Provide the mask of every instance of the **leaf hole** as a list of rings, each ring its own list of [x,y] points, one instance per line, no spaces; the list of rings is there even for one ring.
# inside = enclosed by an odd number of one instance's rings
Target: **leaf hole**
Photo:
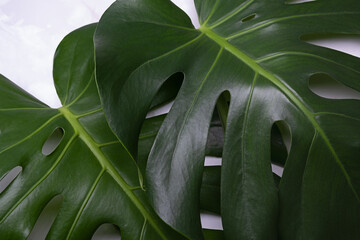
[[[16,166],[5,175],[0,181],[0,194],[11,184],[20,173],[22,171],[22,167],[20,166]]]
[[[220,157],[206,156],[205,159],[204,166],[221,166],[222,160],[222,158]]]
[[[242,22],[246,22],[251,20],[255,18],[256,16],[255,12],[254,14],[252,14],[246,17],[241,20]]]
[[[284,166],[288,156],[291,146],[291,133],[289,125],[288,125],[285,121],[281,120],[273,123],[271,130],[271,152],[272,172],[281,177],[283,172],[283,166]]]
[[[217,214],[210,212],[205,211],[201,211],[200,215],[202,228],[208,229],[219,230],[223,230],[221,215]]]
[[[324,33],[320,34],[305,34],[300,37],[300,41],[301,40],[313,45],[324,47],[335,50],[352,55],[358,57],[360,57],[360,35],[358,34],[337,34],[329,33],[325,34]]]
[[[160,115],[169,112],[169,111],[172,106],[174,102],[174,100],[178,93],[180,89],[184,79],[184,74],[181,72],[177,72],[168,77],[168,78],[163,84],[158,91],[153,100],[150,107],[150,110],[147,115],[146,118],[148,118]]]
[[[224,141],[225,130],[227,122],[227,118],[230,101],[230,95],[229,91],[223,91],[219,96],[217,100],[215,109],[214,109],[207,138],[206,151],[206,155],[204,165],[207,166],[220,166],[222,161],[222,156]]]
[[[224,143],[225,129],[226,129],[228,113],[230,104],[231,96],[229,91],[224,91],[219,96],[213,111],[207,137],[204,166],[202,178],[202,183],[200,193],[200,209],[203,211],[200,215],[202,227],[209,229],[222,229],[222,226],[220,212],[220,203],[221,199],[220,195],[222,155]]]
[[[43,145],[42,150],[42,155],[43,153],[46,157],[47,156],[54,152],[59,145],[64,135],[64,130],[61,128],[56,128],[48,138]]]
[[[273,123],[271,130],[271,161],[279,164],[284,165],[287,157],[290,150],[291,144],[291,134],[290,129],[288,125],[285,121],[281,120]]]
[[[317,0],[287,0],[286,2],[285,0],[285,4],[291,4],[289,5],[294,4],[299,4],[309,2],[313,2]]]
[[[336,80],[329,75],[325,73],[317,73],[312,75],[311,75],[309,79],[309,87],[312,92],[321,97],[329,99],[356,99],[360,100],[360,92],[357,91],[351,88]]]
[[[37,220],[30,234],[27,239],[28,240],[38,240],[43,239],[45,240],[48,233],[54,221],[60,210],[63,201],[63,197],[62,195],[58,195],[54,197],[53,197],[44,208]]]
[[[230,95],[228,91],[224,91],[218,98],[215,109],[211,120],[210,127],[208,132],[206,150],[205,166],[216,165],[221,165],[221,158],[223,149],[224,141],[224,128],[223,123],[226,128],[227,114],[227,110],[229,107],[230,99]],[[221,114],[223,119],[220,118]]]
[[[274,177],[274,180],[277,187],[283,174],[284,168],[284,166],[272,163],[271,166]]]
[[[160,105],[155,108],[151,110],[147,113],[146,119],[162,115],[163,114],[168,113],[172,106],[174,102],[175,101],[170,101],[170,102]]]
[[[91,239],[92,240],[119,240],[121,239],[121,235],[119,227],[113,224],[108,223],[104,223],[98,227]]]

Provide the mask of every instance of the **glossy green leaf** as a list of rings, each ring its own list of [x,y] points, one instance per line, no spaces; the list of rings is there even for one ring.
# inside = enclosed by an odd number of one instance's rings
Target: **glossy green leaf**
[[[201,186],[200,197],[200,203],[201,209],[209,211],[215,213],[220,214],[220,196],[221,196],[220,192],[221,174],[221,167],[219,166],[209,166],[204,168],[203,177]]]
[[[224,238],[224,236],[223,231],[218,230],[204,229],[204,239],[207,240],[223,240]]]
[[[60,109],[51,109],[0,75],[0,177],[3,178],[13,167],[22,166],[22,171],[15,179],[0,195],[0,239],[26,239],[45,205],[56,196],[61,195],[63,200],[60,210],[48,234],[46,239],[90,239],[97,227],[104,223],[111,223],[120,227],[122,239],[184,239],[168,226],[158,217],[146,199],[140,172],[133,157],[108,127],[100,101],[94,78],[94,59],[92,38],[96,25],[92,24],[77,30],[65,37],[56,51],[54,63],[54,76],[56,88],[63,105]],[[59,144],[53,152],[44,154],[42,148],[47,139],[55,129],[63,135]],[[143,134],[140,139],[146,140],[147,136]]]
[[[300,39],[302,35],[335,33],[346,34],[360,34],[360,4],[355,0],[322,0],[300,3],[277,0],[239,0],[235,1],[195,0],[201,26],[195,30],[188,17],[168,0],[122,0],[114,3],[103,15],[95,34],[97,81],[105,112],[111,127],[131,153],[135,154],[137,138],[143,121],[154,97],[169,76],[177,72],[184,73],[184,80],[173,106],[163,123],[150,153],[146,173],[146,187],[152,204],[160,216],[169,224],[193,239],[203,239],[199,215],[199,197],[208,132],[212,115],[215,105],[225,106],[221,114],[222,119],[227,119],[223,153],[221,181],[221,210],[225,239],[349,239],[360,238],[360,158],[360,101],[351,99],[328,99],[320,97],[309,89],[308,83],[311,76],[318,73],[324,73],[356,91],[360,91],[360,60],[350,55],[309,44]],[[276,121],[284,121],[289,127],[291,135],[291,146],[278,191],[271,172],[271,128]],[[224,103],[216,104],[220,95],[227,91],[230,96],[229,110]]]
[[[210,126],[209,135],[208,133],[207,142],[207,146],[205,154],[209,156],[221,157],[224,143],[224,128],[223,128],[221,120],[218,114],[218,111],[214,111],[214,112]]]
[[[215,213],[220,214],[220,182],[221,170],[220,166],[206,166],[204,169],[201,188],[200,201],[200,209],[203,210]],[[165,116],[166,115],[161,115],[151,118],[147,119],[144,123],[142,127],[141,132],[139,137],[138,162],[139,167],[142,173],[145,171],[147,159],[156,136],[156,135]],[[219,129],[210,128],[210,133]],[[216,152],[216,150],[212,150],[209,146],[208,148],[210,152]]]
[[[221,166],[205,166],[203,171],[202,182],[200,192],[200,209],[218,214],[221,214],[221,208],[220,210],[221,200],[221,189],[220,191],[221,183]],[[276,186],[278,186],[282,178],[273,172],[273,176]]]
[[[202,210],[209,211],[215,213],[220,214],[220,182],[221,170],[220,166],[206,166],[203,173],[200,197],[200,209]],[[155,117],[149,118],[143,123],[141,131],[139,138],[138,147],[138,157],[137,162],[142,173],[146,173],[145,172],[148,156],[152,147],[154,141],[164,119],[165,119],[166,115],[160,115]],[[209,132],[209,136],[212,136],[210,141],[208,141],[207,148],[207,154],[210,156],[218,156],[219,153],[221,157],[221,152],[223,144],[223,135],[222,130],[219,129],[218,120],[214,116]]]

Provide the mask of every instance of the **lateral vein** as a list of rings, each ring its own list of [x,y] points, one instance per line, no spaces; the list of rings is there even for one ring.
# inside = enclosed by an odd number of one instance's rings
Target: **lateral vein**
[[[355,196],[358,202],[360,202],[360,199],[358,195],[344,166],[340,160],[338,156],[325,133],[316,120],[313,112],[311,112],[292,90],[291,90],[280,80],[272,73],[265,69],[260,65],[253,59],[227,41],[227,40],[213,32],[212,30],[204,26],[200,26],[199,30],[216,43],[232,54],[256,72],[261,75],[267,79],[276,86],[279,90],[283,92],[287,98],[295,104],[299,110],[301,110],[323,139],[328,148],[334,157],[336,161],[344,175],[348,184]]]
[[[2,219],[1,218],[0,224],[4,222],[7,218],[22,202],[27,197],[33,192],[35,188],[41,184],[53,171],[62,159],[68,149],[77,136],[75,133],[64,148],[63,150],[55,162],[51,167],[46,173],[43,177],[42,177],[25,193],[11,208],[5,215]]]

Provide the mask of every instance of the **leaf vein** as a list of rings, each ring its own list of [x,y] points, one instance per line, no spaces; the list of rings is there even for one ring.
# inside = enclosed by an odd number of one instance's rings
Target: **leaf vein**
[[[32,111],[37,110],[35,111],[42,110],[54,110],[51,108],[6,108],[4,109],[0,109],[0,111],[6,112],[7,111],[28,111],[26,110]]]
[[[120,143],[117,139],[117,141],[108,142],[106,143],[98,144],[98,147],[102,148],[103,147],[115,144],[120,144]]]
[[[189,109],[187,110],[182,123],[178,134],[177,139],[173,153],[171,159],[174,159],[175,154],[178,146],[179,140],[182,134],[184,128],[186,124],[190,114],[192,111],[196,101],[197,101],[199,94],[204,84],[208,78],[210,74],[214,68],[220,57],[224,48],[221,47],[213,63],[210,68],[201,82],[199,87],[197,89],[190,105]]]
[[[68,82],[67,80],[66,94],[64,102],[64,106],[66,103],[68,98],[70,86],[70,82],[72,77],[71,74],[73,69],[74,61],[75,61],[76,55],[74,54],[74,56],[71,61],[69,70],[68,72],[70,76],[69,77]],[[78,38],[75,44],[75,47],[73,51],[74,53],[76,52],[77,52],[79,41],[79,40]]]
[[[57,166],[59,163],[63,158],[66,152],[69,148],[72,143],[77,136],[76,134],[74,135],[73,135],[67,144],[64,148],[59,156],[51,167],[46,173],[43,177],[42,177],[25,193],[10,209],[1,220],[0,223],[1,225],[11,214],[25,199],[27,197],[47,178],[53,171]]]
[[[234,16],[242,11],[251,4],[254,0],[249,0],[240,5],[228,14],[223,16],[223,17],[214,22],[209,28],[212,29],[216,27],[230,19]]]
[[[205,23],[199,23],[202,25],[206,25],[207,23],[215,12],[216,9],[220,1],[221,0],[216,0],[216,1],[209,15],[205,21],[203,22]]]
[[[284,83],[275,75],[262,67],[253,59],[238,49],[230,43],[225,39],[213,32],[209,29],[203,26],[199,30],[206,34],[207,36],[220,46],[225,48],[225,49],[251,68],[252,69],[267,79],[272,83],[292,102],[293,102],[298,109],[303,112],[304,115],[318,132],[324,140],[328,148],[334,157],[345,177],[348,184],[355,196],[360,203],[360,199],[355,189],[347,172],[334,149],[322,128],[321,128],[319,124],[314,117],[314,113],[310,111],[304,103],[299,98],[295,92]]]
[[[315,115],[313,116],[324,115],[333,115],[345,118],[351,119],[356,121],[360,121],[360,119],[358,118],[353,117],[343,114],[332,112],[318,112],[313,114]]]
[[[63,106],[65,107],[69,107],[78,101],[80,97],[82,97],[84,93],[85,93],[91,84],[92,81],[94,76],[94,72],[93,72],[90,78],[90,79],[85,87],[82,91],[73,101],[66,105]]]
[[[343,15],[350,14],[348,15],[355,14],[359,14],[360,12],[338,12],[334,13],[317,13],[305,14],[289,16],[284,17],[266,21],[257,25],[253,27],[236,33],[225,38],[227,40],[229,40],[243,35],[254,31],[278,22],[284,21],[292,19],[308,17],[324,16],[339,15]]]
[[[289,55],[306,56],[307,56],[320,59],[326,61],[340,66],[348,69],[356,73],[360,74],[360,71],[357,70],[335,61],[324,57],[313,54],[300,52],[280,52],[282,53],[277,53],[272,55],[263,57],[256,60],[257,63],[259,63],[267,61],[275,58],[278,57]]]
[[[141,135],[139,136],[139,140],[148,138],[153,137],[157,135],[157,131],[154,131],[154,132],[146,134]]]
[[[142,240],[144,240],[145,235],[145,231],[147,223],[147,221],[145,217],[144,222],[141,230],[141,234],[139,239]]]
[[[130,23],[143,23],[156,25],[161,26],[175,28],[185,30],[192,31],[196,31],[196,29],[194,28],[185,27],[171,24],[166,24],[157,22],[145,21],[125,21],[123,22]]]
[[[97,109],[96,109],[92,111],[91,111],[78,115],[73,115],[77,118],[80,118],[93,114],[103,111],[103,109],[101,108]]]
[[[136,70],[150,63],[163,58],[184,48],[190,45],[200,39],[204,34],[200,34],[200,35],[193,39],[178,47],[161,55],[156,57],[149,60],[148,60],[140,65],[129,75],[128,79],[129,79],[135,74]]]
[[[241,161],[242,169],[241,186],[244,186],[245,184],[245,169],[246,165],[245,158],[245,140],[244,140],[246,132],[248,116],[249,111],[254,89],[258,75],[258,74],[256,71],[253,79],[251,87],[250,92],[247,103],[245,111],[243,126],[242,130],[241,149],[241,153],[242,157]]]
[[[99,182],[105,171],[105,168],[102,168],[102,169],[91,187],[90,190],[86,196],[75,218],[66,238],[68,240],[72,234],[78,221],[80,218],[89,200],[93,194],[94,191],[96,187]]]
[[[80,138],[93,154],[98,161],[100,165],[104,168],[119,186],[125,193],[126,195],[139,211],[148,221],[158,233],[162,239],[167,239],[162,230],[157,224],[156,216],[149,212],[137,196],[133,193],[133,189],[138,189],[138,187],[133,187],[129,185],[103,153],[100,149],[99,145],[87,132],[82,126],[74,114],[65,107],[59,109],[62,113],[79,135]],[[130,153],[128,153],[134,162],[135,161]],[[140,171],[137,172],[140,174]],[[121,143],[121,141],[118,142]]]
[[[57,118],[61,116],[63,114],[59,113],[55,115],[34,131],[22,139],[15,143],[9,146],[1,151],[0,150],[0,154],[1,154],[24,142],[33,136],[44,128]]]

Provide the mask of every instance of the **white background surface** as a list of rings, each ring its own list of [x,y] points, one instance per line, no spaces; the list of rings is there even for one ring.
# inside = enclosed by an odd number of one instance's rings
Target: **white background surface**
[[[52,79],[52,63],[55,50],[57,46],[63,37],[72,31],[84,25],[98,21],[102,14],[114,0],[59,0],[55,1],[37,0],[0,0],[0,73],[8,78],[47,104],[52,107],[60,107],[60,102],[57,97]],[[360,42],[359,38],[350,36],[342,39],[342,42],[335,38],[328,40],[313,41],[315,43],[325,45],[360,57]],[[194,5],[192,0],[172,0],[176,4],[189,14],[196,28],[198,23]]]
[[[98,21],[103,13],[114,0],[59,0],[55,1],[37,0],[0,0],[0,73],[26,90],[47,104],[52,107],[61,107],[52,80],[52,68],[53,56],[57,46],[63,38],[72,31],[84,25]],[[197,25],[197,18],[193,2],[188,0],[174,0],[182,9],[191,15]]]
[[[53,55],[57,46],[63,37],[70,32],[84,25],[98,21],[104,11],[114,0],[59,0],[55,1],[37,0],[0,0],[0,73],[14,82],[50,106],[55,108],[60,106],[52,80],[52,67]],[[360,38],[351,36],[341,39],[335,38],[324,40],[319,40],[313,41],[313,43],[337,49],[356,56],[360,56]],[[199,27],[194,6],[192,0],[173,0],[176,4],[189,14],[195,27]],[[203,218],[203,226],[210,228],[222,228],[220,218],[205,214]],[[207,164],[219,164],[220,159],[207,159]],[[106,233],[101,233],[99,239],[105,239]],[[114,239],[114,231],[110,231],[110,239]],[[41,239],[40,235],[36,235],[31,239]],[[282,169],[276,169],[281,175]]]

